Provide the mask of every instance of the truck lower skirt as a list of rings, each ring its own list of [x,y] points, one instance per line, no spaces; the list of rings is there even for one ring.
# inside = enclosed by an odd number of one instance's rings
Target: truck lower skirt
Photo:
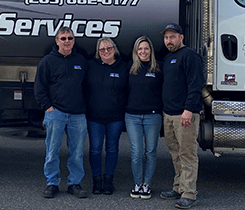
[[[229,150],[244,150],[245,146],[245,122],[217,122],[217,120],[214,124],[214,139],[213,144],[214,150],[215,152],[219,152]]]

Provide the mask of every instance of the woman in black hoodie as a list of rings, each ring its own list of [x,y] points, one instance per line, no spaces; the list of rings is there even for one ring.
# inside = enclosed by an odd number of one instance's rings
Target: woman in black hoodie
[[[137,39],[134,46],[132,54],[133,60],[130,71],[129,78],[128,96],[126,110],[125,118],[127,131],[131,147],[131,164],[135,185],[130,194],[131,198],[138,198],[147,199],[151,198],[151,191],[150,187],[151,179],[155,170],[156,164],[156,153],[159,135],[162,122],[162,102],[161,98],[162,92],[162,83],[163,79],[161,67],[155,58],[153,45],[149,38],[145,36],[142,36]],[[143,164],[143,153],[145,157],[145,164]]]
[[[126,93],[128,77],[128,72],[126,67],[126,63],[122,61],[119,55],[119,52],[114,42],[109,37],[106,37],[98,39],[95,58],[89,62],[86,81],[87,103],[87,113],[88,129],[90,145],[89,159],[93,178],[93,193],[96,194],[113,194],[113,179],[114,171],[117,165],[119,140],[121,133],[124,127],[124,121],[126,98]],[[102,151],[105,137],[106,135],[105,148],[106,152],[104,176],[102,189]]]

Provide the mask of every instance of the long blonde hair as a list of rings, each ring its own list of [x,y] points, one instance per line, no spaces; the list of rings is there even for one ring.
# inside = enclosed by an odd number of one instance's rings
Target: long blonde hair
[[[137,54],[137,51],[139,46],[141,42],[146,41],[149,45],[151,50],[150,61],[150,67],[148,71],[150,73],[156,73],[154,72],[159,71],[159,67],[155,58],[154,48],[152,43],[150,39],[146,36],[140,36],[135,42],[132,53],[133,63],[130,70],[130,74],[132,74],[137,75],[141,66],[142,66],[142,63]]]

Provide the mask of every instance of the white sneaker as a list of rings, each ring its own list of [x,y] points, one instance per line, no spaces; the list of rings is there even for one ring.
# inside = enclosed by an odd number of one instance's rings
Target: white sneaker
[[[131,191],[130,196],[133,198],[140,198],[141,196],[140,192],[142,188],[142,185],[136,184],[132,190]]]
[[[141,189],[140,192],[140,197],[143,199],[150,199],[151,197],[151,189],[149,185],[145,184],[144,184]]]

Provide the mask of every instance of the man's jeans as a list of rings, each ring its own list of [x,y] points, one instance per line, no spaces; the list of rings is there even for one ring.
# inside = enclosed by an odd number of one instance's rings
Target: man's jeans
[[[46,129],[46,157],[44,167],[44,174],[47,179],[47,185],[59,185],[60,181],[60,175],[59,162],[60,164],[59,156],[59,152],[62,142],[64,131],[67,136],[67,144],[69,151],[69,155],[67,163],[67,167],[69,171],[69,174],[67,182],[68,185],[79,184],[83,178],[85,174],[83,165],[84,145],[87,133],[87,126],[86,119],[84,114],[67,114],[56,109],[50,113],[45,112],[45,116],[43,124]]]
[[[165,141],[167,145],[172,156],[172,159],[175,170],[175,174],[173,186],[173,190],[177,192],[182,195],[182,197],[191,199],[195,200],[197,192],[196,191],[196,185],[198,169],[197,143],[198,131],[200,118],[200,114],[193,114],[192,121],[191,125],[186,128],[181,126],[180,119],[181,115],[175,115],[171,116],[164,113],[164,135]]]
[[[110,123],[104,124],[92,121],[88,121],[88,129],[90,145],[89,157],[91,169],[92,171],[92,176],[100,176],[102,173],[102,152],[104,141],[105,136],[106,136],[105,147],[106,152],[105,163],[105,169],[104,173],[109,175],[113,175],[118,161],[119,143],[120,136],[124,126],[124,121],[115,121]]]
[[[156,167],[157,149],[158,139],[162,123],[162,118],[160,114],[154,114],[138,115],[130,114],[126,113],[125,115],[126,127],[131,147],[131,163],[134,180],[135,184],[150,184],[153,175]],[[145,158],[144,181],[143,180],[143,150],[144,146],[143,145],[144,141],[143,140],[143,136],[145,136],[145,153],[144,151]]]

